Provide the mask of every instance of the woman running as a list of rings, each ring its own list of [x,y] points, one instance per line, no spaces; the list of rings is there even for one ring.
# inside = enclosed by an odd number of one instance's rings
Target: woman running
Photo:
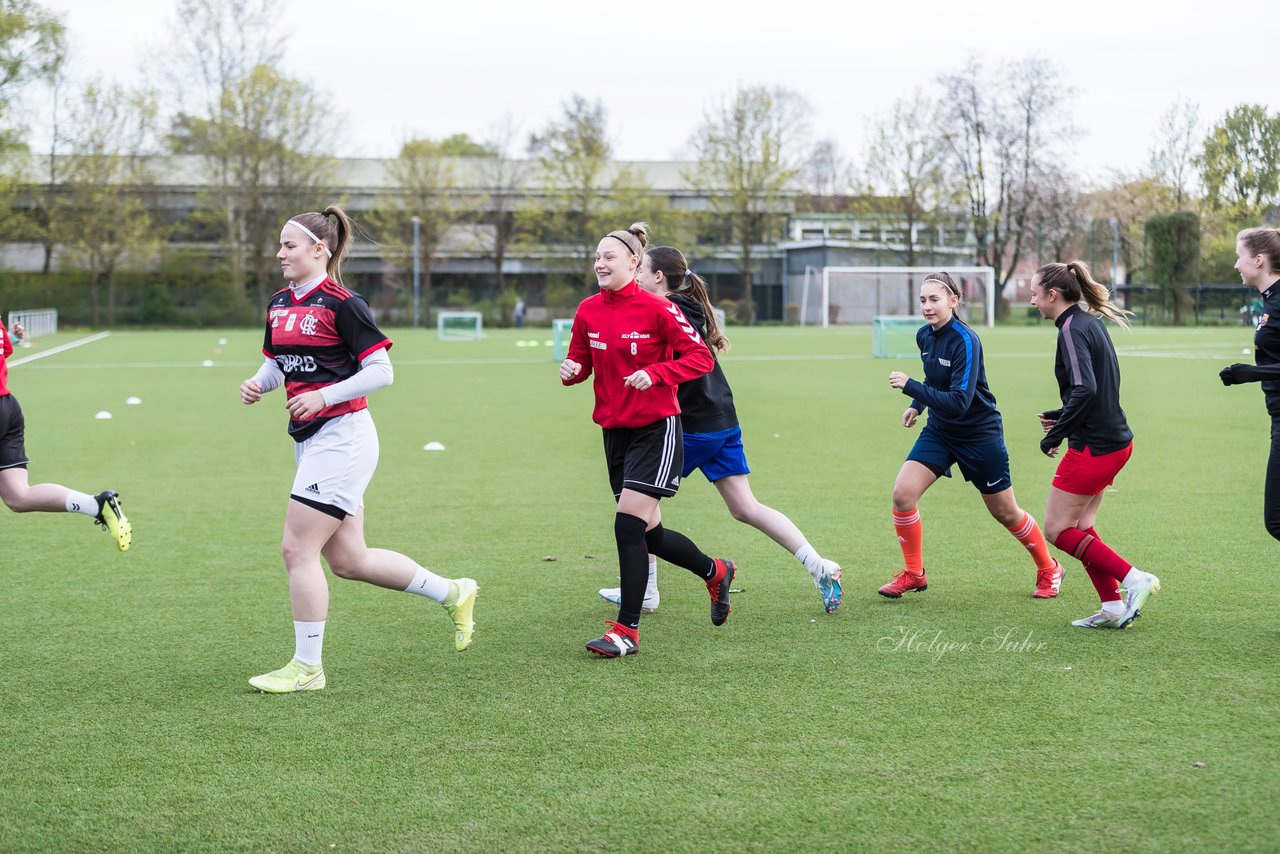
[[[1272,228],[1253,228],[1241,231],[1237,239],[1235,268],[1245,284],[1258,290],[1262,301],[1255,333],[1255,365],[1237,363],[1224,368],[1219,375],[1225,385],[1259,381],[1271,423],[1271,448],[1267,466],[1264,496],[1264,524],[1273,538],[1280,539],[1280,286],[1280,230]]]
[[[842,604],[841,565],[822,557],[786,515],[757,501],[751,490],[741,431],[731,391],[718,360],[710,373],[679,385],[677,393],[683,437],[684,461],[682,479],[699,469],[717,489],[734,519],[755,527],[796,557],[809,573],[822,598],[824,610],[831,614]],[[704,280],[690,270],[685,256],[677,249],[663,246],[650,249],[644,257],[635,280],[644,289],[674,302],[714,353],[727,351],[730,343],[717,322]],[[648,583],[643,604],[644,611],[656,610],[660,601],[656,578],[656,560],[650,555]],[[620,588],[602,589],[599,596],[617,605],[620,599]]]
[[[1096,614],[1071,622],[1075,626],[1087,628],[1128,628],[1151,596],[1161,589],[1159,578],[1136,568],[1102,541],[1094,525],[1104,491],[1129,460],[1134,439],[1119,401],[1120,373],[1115,349],[1100,317],[1127,328],[1127,311],[1114,304],[1106,287],[1094,281],[1084,262],[1048,263],[1037,270],[1031,283],[1031,304],[1058,327],[1055,369],[1062,407],[1038,415],[1045,433],[1039,448],[1049,457],[1056,456],[1064,439],[1069,448],[1057,467],[1049,493],[1045,515],[1045,534],[1056,547],[1081,561],[1097,591],[1102,605]],[[1079,307],[1083,299],[1089,310]]]
[[[13,352],[13,344],[2,322],[0,322],[0,499],[12,512],[73,512],[88,516],[111,535],[120,551],[126,551],[131,544],[132,526],[122,509],[118,494],[111,489],[92,495],[50,483],[30,484],[27,468],[30,462],[25,449],[25,421],[21,407],[7,386],[8,359]],[[15,321],[13,330],[20,340],[25,334],[21,324]]]
[[[917,502],[940,476],[950,476],[951,465],[958,465],[962,476],[978,490],[989,512],[1029,551],[1037,569],[1034,598],[1057,597],[1064,569],[1051,555],[1037,522],[1017,504],[1012,487],[1008,454],[1004,441],[1002,419],[986,380],[982,346],[975,331],[955,315],[963,294],[951,276],[944,272],[927,276],[921,284],[919,301],[926,324],[917,331],[916,341],[921,354],[925,379],[922,383],[899,371],[889,373],[889,385],[912,399],[902,418],[903,427],[911,428],[928,408],[930,416],[897,476],[893,491],[893,521],[906,567],[877,592],[889,598],[899,599],[904,592],[928,589],[922,554],[922,524]]]
[[[352,242],[352,226],[345,212],[337,205],[293,217],[282,227],[278,256],[288,287],[273,295],[268,305],[264,349],[266,359],[255,376],[243,382],[239,394],[246,405],[258,402],[264,394],[284,385],[297,470],[286,511],[282,551],[288,578],[295,633],[295,653],[283,668],[249,679],[250,685],[262,692],[277,693],[322,689],[326,683],[321,654],[329,601],[328,584],[320,561],[322,555],[335,575],[430,598],[444,606],[455,627],[455,649],[461,653],[471,644],[477,585],[471,578],[445,579],[398,552],[370,548],[365,544],[363,497],[379,459],[378,435],[367,407],[367,395],[392,384],[393,370],[387,352],[393,344],[377,327],[364,298],[340,285],[340,265]]]
[[[711,598],[711,622],[721,626],[730,614],[730,586],[737,570],[732,560],[708,557],[684,535],[662,527],[658,500],[676,495],[683,466],[683,446],[676,386],[704,375],[714,367],[714,359],[697,332],[677,306],[644,290],[634,281],[647,241],[648,225],[636,222],[629,229],[610,232],[598,243],[594,268],[600,291],[581,302],[574,317],[568,354],[558,373],[564,386],[583,382],[594,373],[594,421],[601,426],[611,488],[618,503],[614,521],[621,582],[618,618],[602,636],[586,643],[587,650],[610,658],[637,654],[639,625],[646,582],[648,552],[686,569],[704,580]]]

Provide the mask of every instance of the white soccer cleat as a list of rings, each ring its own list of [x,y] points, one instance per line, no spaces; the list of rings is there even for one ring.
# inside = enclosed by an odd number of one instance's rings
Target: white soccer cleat
[[[641,608],[642,613],[653,613],[659,608],[660,596],[656,589],[647,590]],[[621,588],[605,588],[599,590],[599,596],[607,602],[620,607],[621,599]]]

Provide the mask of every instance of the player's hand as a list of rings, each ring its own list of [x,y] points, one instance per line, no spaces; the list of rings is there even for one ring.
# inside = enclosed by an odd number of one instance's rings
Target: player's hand
[[[904,428],[910,428],[914,426],[920,413],[914,407],[910,407],[903,412],[902,421]]]
[[[11,331],[16,338],[21,339],[25,339],[26,337],[25,329],[19,321],[14,321]]]
[[[624,385],[640,390],[645,390],[653,386],[653,382],[645,370],[639,370],[625,378]]]
[[[246,406],[260,401],[262,396],[262,391],[260,383],[253,379],[247,379],[242,384],[240,388],[240,396],[242,401]]]
[[[1051,446],[1047,446],[1042,442],[1040,447],[1043,453],[1050,458],[1056,457],[1059,451],[1059,445],[1055,444]]]
[[[567,381],[575,377],[581,372],[582,368],[581,364],[575,361],[569,359],[565,359],[560,367],[559,375],[562,382]]]
[[[1046,413],[1038,413],[1037,416],[1042,427],[1043,432],[1048,433],[1056,424],[1058,419],[1047,417]]]
[[[889,378],[889,385],[895,389],[901,390],[910,379],[908,375],[902,372],[895,371],[890,373]]]
[[[1244,369],[1247,370],[1249,366],[1242,363],[1237,363],[1223,368],[1219,375],[1222,382],[1225,386],[1247,382],[1244,376]]]
[[[286,408],[290,414],[291,420],[298,422],[309,420],[315,417],[326,406],[321,391],[313,390],[295,396],[286,400]]]

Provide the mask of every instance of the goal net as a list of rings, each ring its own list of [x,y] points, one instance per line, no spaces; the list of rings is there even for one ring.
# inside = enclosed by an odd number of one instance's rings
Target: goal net
[[[873,358],[916,358],[919,354],[916,342],[916,334],[925,321],[919,316],[876,316],[873,321]]]
[[[971,325],[994,326],[996,293],[994,270],[990,267],[836,267],[806,268],[800,299],[799,321],[803,325],[869,325],[878,317],[918,317],[919,286],[928,274],[945,270],[961,287],[964,299],[958,314]]]
[[[558,318],[552,320],[553,334],[553,360],[559,362],[566,358],[572,329],[573,318]]]
[[[482,313],[474,311],[439,311],[438,316],[438,336],[441,341],[461,341],[478,340],[483,338],[482,327]]]

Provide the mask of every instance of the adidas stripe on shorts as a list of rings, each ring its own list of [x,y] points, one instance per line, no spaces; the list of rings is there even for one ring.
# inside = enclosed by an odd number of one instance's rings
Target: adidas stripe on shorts
[[[297,470],[290,496],[319,509],[332,508],[336,511],[329,514],[339,518],[357,513],[363,502],[363,496],[373,476],[379,457],[379,441],[372,417],[366,408],[333,419],[324,424],[317,433],[295,446]]]

